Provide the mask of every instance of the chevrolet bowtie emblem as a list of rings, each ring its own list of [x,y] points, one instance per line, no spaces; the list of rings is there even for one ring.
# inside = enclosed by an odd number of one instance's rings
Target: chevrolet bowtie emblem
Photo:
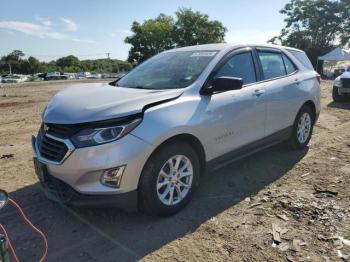
[[[49,126],[45,124],[43,126],[44,131],[47,132],[49,130]]]

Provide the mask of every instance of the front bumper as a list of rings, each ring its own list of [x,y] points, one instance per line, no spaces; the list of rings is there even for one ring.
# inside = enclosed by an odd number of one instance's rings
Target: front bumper
[[[338,88],[338,92],[341,94],[350,94],[350,88]]]
[[[338,92],[339,95],[348,94],[350,95],[350,88],[345,88],[341,86],[338,86],[334,85],[333,87],[337,88]]]
[[[56,190],[60,192],[62,188],[70,195],[68,202],[75,205],[86,205],[93,206],[111,202],[126,209],[121,201],[128,203],[128,205],[133,206],[130,202],[134,201],[137,205],[137,190],[139,179],[143,166],[154,149],[153,146],[130,134],[121,139],[113,142],[97,146],[82,148],[78,148],[71,152],[69,156],[61,164],[55,164],[45,161],[41,158],[36,145],[37,142],[34,136],[32,142],[35,158],[45,167],[45,171],[50,183],[48,184],[42,183],[44,187],[53,186]],[[113,168],[122,165],[126,165],[119,188],[113,188],[101,184],[100,179],[103,172],[107,169]],[[126,200],[119,200],[117,199],[128,199]]]
[[[125,193],[109,195],[93,195],[83,194],[78,192],[64,182],[50,175],[45,165],[39,162],[37,158],[34,158],[34,164],[38,178],[43,188],[45,195],[50,199],[54,201],[69,205],[81,207],[118,207],[130,212],[134,212],[138,210],[138,197],[137,190],[132,191]]]

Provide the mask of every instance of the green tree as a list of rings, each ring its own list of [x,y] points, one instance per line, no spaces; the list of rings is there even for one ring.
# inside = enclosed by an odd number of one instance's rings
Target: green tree
[[[180,47],[193,45],[224,42],[225,34],[227,30],[218,20],[210,21],[208,15],[197,12],[194,12],[190,9],[180,9],[175,13],[176,19],[175,21],[171,16],[167,16],[161,13],[157,18],[146,20],[141,24],[135,21],[132,25],[131,30],[133,34],[125,39],[125,43],[132,45],[129,54],[128,61],[132,63],[139,63],[160,52],[176,47]]]
[[[80,65],[80,60],[76,57],[72,55],[71,55],[64,57],[60,58],[56,61],[56,65],[63,68],[66,67],[79,67]]]
[[[175,27],[174,22],[172,17],[161,14],[156,18],[147,20],[141,24],[135,21],[132,25],[131,30],[133,33],[133,35],[126,38],[124,42],[132,45],[129,54],[128,61],[133,63],[134,62],[141,62],[154,55],[160,52],[171,48],[175,46],[173,36]]]
[[[8,65],[9,69],[9,74],[12,74],[12,69],[13,65],[16,65],[20,63],[21,59],[21,58],[25,56],[23,52],[20,50],[13,50],[9,55],[5,56],[4,60],[7,65]]]
[[[177,46],[187,46],[204,44],[215,43],[220,43],[224,42],[224,38],[227,30],[222,23],[216,20],[210,22],[208,15],[198,12],[194,12],[190,9],[181,8],[175,13],[177,18],[175,25],[175,42]]]
[[[31,55],[28,59],[29,68],[28,73],[33,74],[33,73],[37,73],[41,71],[41,65],[39,60],[32,56]]]
[[[298,48],[304,50],[308,55],[314,65],[317,63],[317,57],[326,53],[333,49],[337,44],[345,45],[349,42],[350,36],[350,0],[312,0],[291,0],[279,13],[286,15],[285,21],[286,23],[279,36],[274,37],[269,41],[271,42]]]

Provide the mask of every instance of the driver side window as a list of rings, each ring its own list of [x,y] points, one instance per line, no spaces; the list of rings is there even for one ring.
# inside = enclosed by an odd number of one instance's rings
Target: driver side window
[[[249,84],[255,82],[256,82],[256,76],[253,59],[251,52],[243,52],[245,53],[240,53],[233,56],[221,67],[216,75],[216,77],[226,76],[229,77],[234,77],[241,78],[243,82],[243,85]]]

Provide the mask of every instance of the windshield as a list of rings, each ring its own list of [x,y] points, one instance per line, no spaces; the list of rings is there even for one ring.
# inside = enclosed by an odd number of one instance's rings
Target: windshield
[[[192,84],[199,76],[205,68],[217,53],[217,51],[176,51],[174,52],[167,52],[156,55],[138,66],[117,82],[117,86],[132,88],[153,89],[167,89],[184,88]]]

